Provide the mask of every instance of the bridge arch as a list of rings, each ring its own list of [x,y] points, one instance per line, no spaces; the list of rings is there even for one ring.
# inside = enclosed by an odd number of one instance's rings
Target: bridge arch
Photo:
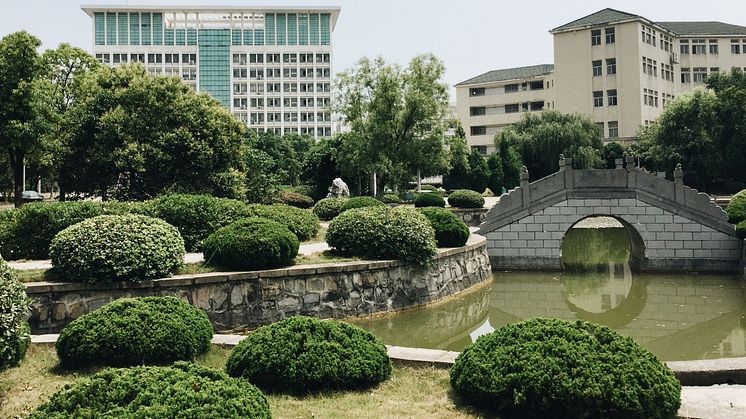
[[[565,246],[565,241],[570,230],[585,220],[601,217],[613,218],[615,221],[619,222],[627,237],[629,245],[629,258],[628,262],[633,271],[639,272],[645,259],[645,252],[646,250],[644,240],[636,227],[619,215],[597,214],[590,214],[592,215],[582,216],[575,222],[567,228],[560,242],[560,262],[563,269],[567,268],[563,253]]]
[[[673,182],[657,177],[634,166],[634,158],[626,157],[626,168],[618,158],[616,169],[572,170],[570,159],[560,158],[560,171],[530,183],[527,170],[522,168],[520,186],[501,196],[499,203],[489,210],[484,221],[480,226],[479,234],[486,236],[492,266],[496,268],[523,269],[561,269],[561,243],[567,230],[581,219],[594,215],[611,216],[621,221],[633,236],[637,260],[632,261],[640,270],[736,272],[741,264],[742,241],[736,237],[734,226],[728,222],[726,213],[711,201],[709,196],[683,185],[683,171],[677,165]]]

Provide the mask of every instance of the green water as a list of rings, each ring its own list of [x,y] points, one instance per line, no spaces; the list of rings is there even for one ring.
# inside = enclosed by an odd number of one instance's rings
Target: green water
[[[563,258],[573,257],[575,261],[581,260],[580,254],[587,252],[591,272],[495,272],[491,283],[437,304],[383,317],[359,320],[355,322],[392,345],[461,351],[479,336],[507,324],[538,316],[553,317],[571,320],[581,319],[606,325],[642,344],[663,360],[686,360],[746,356],[746,286],[739,276],[682,274],[633,274],[616,246],[625,246],[618,229],[598,229],[569,233],[563,244]]]

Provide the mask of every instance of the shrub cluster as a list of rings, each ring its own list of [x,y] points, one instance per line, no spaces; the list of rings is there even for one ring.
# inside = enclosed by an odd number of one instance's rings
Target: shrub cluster
[[[24,356],[30,340],[27,318],[29,306],[29,300],[26,295],[24,285],[19,282],[14,272],[1,257],[0,260],[0,371],[18,364]]]
[[[120,280],[140,281],[170,276],[173,271],[182,265],[185,251],[183,241],[177,229],[160,219],[134,214],[124,215],[104,215],[88,219],[67,228],[56,235],[52,241],[50,248],[50,254],[53,266],[61,278],[70,281],[97,282],[106,282]]]
[[[315,213],[319,219],[324,220],[330,220],[339,215],[343,206],[347,200],[347,198],[335,198],[332,197],[328,198],[324,198],[317,201],[313,208],[314,215]]]
[[[445,202],[442,196],[435,192],[429,192],[420,194],[415,197],[414,202],[415,207],[445,207]]]
[[[470,232],[469,228],[465,223],[449,210],[437,207],[427,207],[416,210],[425,216],[434,230],[438,247],[457,247],[464,246],[469,238]]]
[[[288,265],[297,255],[299,247],[298,238],[285,225],[272,220],[261,218],[246,218],[222,228],[209,236],[203,245],[205,260],[210,264],[234,269],[251,270],[275,268]]]
[[[746,220],[739,222],[736,226],[736,233],[738,238],[745,239],[746,237]]]
[[[311,197],[298,193],[290,191],[283,191],[280,195],[280,199],[282,203],[289,205],[294,207],[307,209],[313,207],[314,201]]]
[[[56,344],[56,349],[62,366],[69,368],[85,367],[91,365],[125,366],[145,364],[165,365],[178,360],[189,360],[208,351],[213,332],[211,324],[205,312],[175,297],[143,297],[119,299],[72,321],[62,330]]]
[[[351,209],[358,208],[370,207],[385,206],[383,202],[373,197],[367,196],[360,196],[356,197],[350,198],[342,205],[340,212],[341,213]]]
[[[288,318],[260,328],[253,332],[234,349],[226,363],[226,370],[230,376],[243,378],[265,390],[292,393],[303,393],[329,389],[356,389],[369,387],[387,379],[391,373],[391,364],[384,344],[372,334],[359,327],[347,323],[300,316]]]
[[[582,321],[571,322],[558,319],[535,318],[516,324],[505,326],[490,334],[481,337],[460,354],[450,372],[451,385],[459,396],[502,417],[561,417],[670,418],[675,417],[680,404],[680,384],[669,369],[647,350],[628,337],[622,336],[607,327]]]
[[[447,199],[450,206],[460,208],[483,208],[485,201],[482,194],[468,189],[461,189],[452,192]]]
[[[178,229],[184,240],[186,251],[199,251],[203,242],[207,237],[218,229],[249,215],[246,206],[242,201],[224,198],[218,198],[207,195],[172,194],[160,197],[145,203],[147,214],[164,220]]]
[[[401,198],[397,195],[392,193],[388,193],[383,195],[382,200],[384,203],[391,204],[398,204],[402,202]]]
[[[229,377],[223,372],[185,362],[178,362],[169,367],[138,367],[119,369],[108,369],[85,378],[80,379],[55,393],[48,402],[40,406],[29,418],[34,419],[58,419],[74,417],[130,418],[143,417],[158,419],[175,418],[242,418],[271,419],[269,404],[260,390],[244,380],[239,380]]]
[[[732,196],[731,200],[726,209],[730,222],[734,224],[738,224],[742,221],[746,220],[746,190],[742,190]]]
[[[433,258],[436,252],[435,232],[425,216],[411,209],[402,207],[390,208],[385,205],[381,207],[359,208],[343,212],[331,222],[326,235],[326,241],[332,247],[345,254],[381,259],[398,259],[408,262],[423,265]]]
[[[300,241],[304,241],[313,237],[318,233],[320,226],[318,217],[311,211],[282,204],[269,205],[253,204],[248,206],[248,216],[255,217],[259,217],[273,220],[285,225],[289,230],[295,234]]]

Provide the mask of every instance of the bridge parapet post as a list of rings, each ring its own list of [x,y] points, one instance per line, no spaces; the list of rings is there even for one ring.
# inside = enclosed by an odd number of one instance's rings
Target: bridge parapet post
[[[684,204],[684,192],[683,175],[683,171],[681,163],[678,163],[674,170],[674,182],[675,200],[677,203]]]
[[[626,164],[627,178],[627,188],[633,189],[637,187],[637,169],[634,160],[634,156],[627,155],[624,158]]]
[[[616,159],[615,160],[615,168],[618,169],[623,169],[624,159],[620,158]]]
[[[573,170],[572,165],[572,158],[565,158],[563,154],[559,154],[559,171],[564,173],[564,180],[565,188],[570,190],[574,188],[574,179],[572,171]]]
[[[522,206],[526,207],[530,206],[531,199],[530,194],[529,178],[529,174],[528,170],[526,166],[522,166],[520,172],[520,183],[522,202]]]

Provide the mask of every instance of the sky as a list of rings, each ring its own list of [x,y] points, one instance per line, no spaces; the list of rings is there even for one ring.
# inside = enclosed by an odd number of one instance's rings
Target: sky
[[[238,5],[242,6],[285,5],[341,6],[341,12],[332,39],[334,73],[351,67],[363,56],[382,56],[386,61],[405,65],[416,54],[431,52],[443,60],[446,68],[445,81],[451,88],[451,102],[455,102],[454,84],[494,69],[549,63],[553,63],[553,49],[550,29],[608,7],[639,15],[654,21],[719,21],[746,26],[746,0],[677,0],[633,0],[604,2],[581,0],[535,0],[530,2],[493,0],[376,0],[281,1],[135,0],[87,0],[81,1],[59,0],[0,0],[0,36],[19,30],[27,30],[42,40],[44,48],[53,48],[63,41],[90,51],[93,43],[91,19],[80,9],[80,4],[181,5]]]

